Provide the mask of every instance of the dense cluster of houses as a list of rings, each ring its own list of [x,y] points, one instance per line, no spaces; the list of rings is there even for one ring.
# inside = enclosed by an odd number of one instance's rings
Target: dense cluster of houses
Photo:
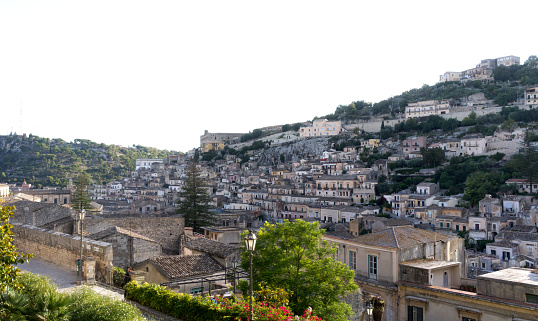
[[[254,153],[247,162],[234,155],[225,155],[222,159],[197,164],[216,218],[213,226],[203,227],[203,233],[199,234],[184,226],[176,211],[178,199],[192,154],[172,155],[164,159],[138,159],[130,177],[104,185],[94,184],[90,187],[93,208],[83,230],[88,238],[114,245],[114,266],[133,266],[149,282],[163,284],[175,290],[192,294],[225,291],[230,284],[230,268],[238,257],[240,234],[247,229],[257,230],[267,221],[299,220],[318,221],[326,231],[325,239],[338,249],[334,257],[354,270],[363,295],[381,297],[385,303],[385,319],[431,320],[441,312],[450,319],[469,320],[487,320],[512,315],[521,320],[531,320],[538,312],[538,274],[531,269],[538,267],[537,199],[526,195],[484,196],[476,210],[460,207],[461,195],[444,196],[438,184],[424,181],[409,189],[381,196],[376,190],[380,177],[391,177],[390,163],[402,159],[421,158],[420,148],[440,147],[448,158],[463,155],[482,155],[491,151],[493,138],[473,136],[437,141],[420,136],[393,143],[373,139],[362,140],[359,147],[348,147],[341,151],[331,150],[292,162],[269,165],[260,164]],[[76,213],[69,209],[72,185],[65,189],[34,190],[0,184],[0,195],[16,206],[15,222],[74,235],[80,233]],[[359,156],[374,150],[393,153],[388,159],[379,159],[368,167]],[[536,184],[523,179],[510,179],[505,184],[512,184],[522,193],[538,190]]]

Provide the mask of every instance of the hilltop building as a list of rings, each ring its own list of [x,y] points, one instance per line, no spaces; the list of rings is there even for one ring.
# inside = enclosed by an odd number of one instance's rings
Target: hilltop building
[[[405,119],[413,118],[426,117],[432,115],[441,115],[450,113],[450,108],[453,107],[450,102],[450,100],[430,100],[426,101],[421,101],[414,103],[410,103],[405,109]]]
[[[246,133],[209,133],[208,130],[205,130],[203,135],[200,136],[200,146],[203,152],[207,152],[211,150],[223,150],[226,144],[231,143],[239,142],[241,137]]]
[[[332,136],[337,135],[341,132],[342,128],[341,121],[329,121],[326,119],[317,119],[313,121],[312,126],[302,127],[300,130],[300,137],[315,137]]]
[[[493,69],[500,66],[505,66],[520,65],[520,57],[512,55],[493,59],[485,59],[480,62],[475,68],[471,68],[460,72],[445,72],[442,76],[441,74],[439,82],[456,81],[469,81],[480,80],[484,81],[493,80]]]

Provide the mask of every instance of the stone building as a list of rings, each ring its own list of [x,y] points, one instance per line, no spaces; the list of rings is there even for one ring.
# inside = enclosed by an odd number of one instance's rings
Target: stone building
[[[464,274],[464,241],[460,238],[406,226],[390,228],[377,232],[359,236],[351,239],[343,239],[336,236],[326,235],[322,238],[337,246],[337,259],[350,267],[355,273],[355,281],[360,287],[363,293],[381,297],[385,304],[384,320],[395,320],[399,310],[399,302],[398,285],[400,281],[411,279],[413,274],[418,275],[430,286],[460,287],[460,279]]]
[[[408,281],[401,281],[399,285],[399,308],[397,320],[427,320],[446,321],[450,320],[473,321],[489,321],[514,320],[525,321],[536,320],[538,315],[538,275],[535,270],[515,268],[511,268],[478,276],[476,282],[476,293],[448,286],[434,286],[429,284],[423,279],[418,277]]]
[[[204,292],[208,292],[212,286],[210,282],[202,282],[203,277],[209,277],[225,270],[213,257],[207,254],[197,254],[193,255],[160,256],[151,258],[139,263],[133,265],[133,270],[138,271],[145,272],[145,282],[156,284],[162,284],[168,286],[172,291],[193,294]],[[187,282],[180,286],[174,285],[188,278],[198,278],[201,282]]]
[[[162,245],[158,242],[148,237],[136,233],[128,229],[115,226],[105,230],[89,235],[88,238],[112,244],[113,248],[113,265],[119,267],[126,268],[149,258],[162,255]]]

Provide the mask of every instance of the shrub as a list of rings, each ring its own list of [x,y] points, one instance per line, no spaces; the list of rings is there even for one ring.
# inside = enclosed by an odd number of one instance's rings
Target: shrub
[[[126,296],[130,299],[169,315],[186,321],[247,320],[250,313],[248,300],[241,301],[217,298],[217,305],[210,296],[201,296],[193,297],[189,294],[177,293],[171,291],[159,285],[145,283],[141,285],[133,281],[125,285]],[[275,303],[271,304],[264,301],[260,302],[258,301],[254,303],[254,316],[256,320],[267,321],[293,320],[293,315],[290,309],[285,306],[280,306]],[[284,290],[280,291],[274,291],[271,295],[271,290],[266,290],[268,296],[273,298],[273,294],[277,295],[276,299],[280,301],[285,300]],[[304,316],[299,320],[324,321],[317,317],[311,316],[311,310],[305,312]]]
[[[114,286],[119,287],[121,287],[122,284],[124,279],[125,272],[126,271],[119,267],[114,267],[113,270],[113,282]]]
[[[127,303],[104,296],[96,293],[88,287],[84,286],[76,290],[70,295],[74,303],[71,306],[72,314],[71,321],[144,321],[145,319],[137,308]]]

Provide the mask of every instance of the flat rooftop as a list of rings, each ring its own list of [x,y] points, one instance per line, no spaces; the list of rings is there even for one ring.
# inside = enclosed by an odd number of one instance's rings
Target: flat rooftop
[[[508,268],[502,270],[477,276],[477,279],[481,279],[491,281],[501,281],[509,283],[520,283],[538,287],[538,273],[532,272],[537,270],[522,268]]]

